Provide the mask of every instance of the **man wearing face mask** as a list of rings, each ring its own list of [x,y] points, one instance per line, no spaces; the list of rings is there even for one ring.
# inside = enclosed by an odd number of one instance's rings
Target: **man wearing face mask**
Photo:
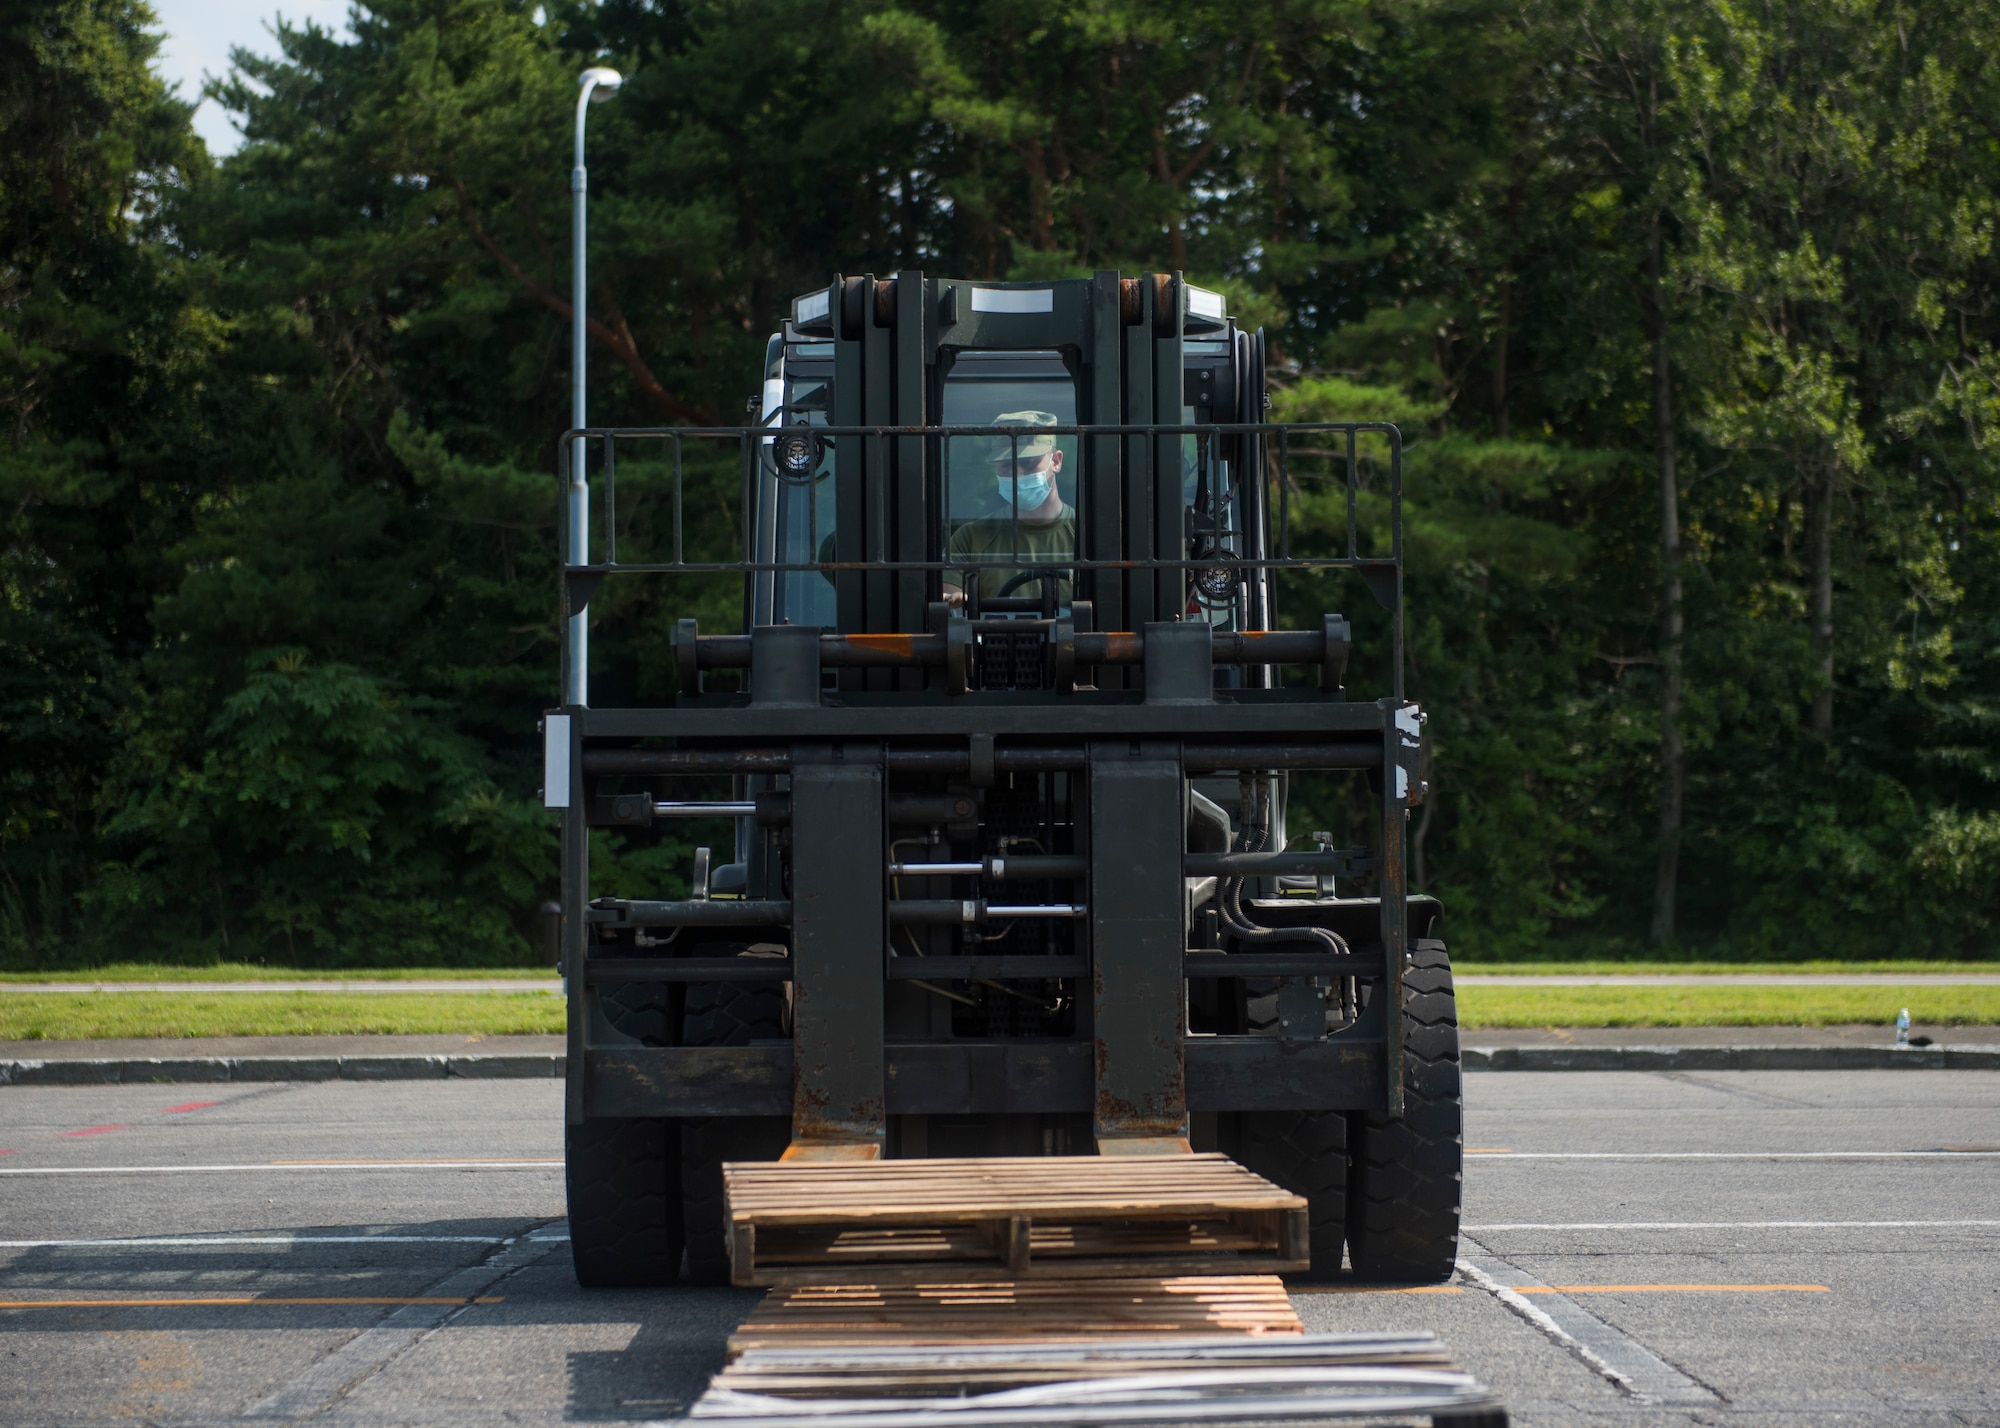
[[[978,567],[979,585],[985,596],[997,595],[1006,583],[1027,570],[1067,567],[1076,555],[1076,516],[1062,498],[1057,481],[1065,460],[1052,432],[992,437],[990,447],[997,500],[992,511],[959,526],[950,536],[945,559],[1009,562]],[[1054,413],[1025,410],[1000,413],[991,421],[995,426],[1054,427],[1059,423]],[[943,597],[954,606],[963,603],[962,571],[945,571]],[[1040,597],[1041,581],[1031,578],[1011,593],[1017,596]],[[1066,606],[1071,600],[1071,580],[1058,580],[1057,603]]]

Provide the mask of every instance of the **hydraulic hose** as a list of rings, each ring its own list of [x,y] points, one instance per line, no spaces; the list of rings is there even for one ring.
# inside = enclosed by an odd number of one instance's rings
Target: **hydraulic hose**
[[[1242,907],[1240,898],[1244,877],[1224,879],[1217,900],[1219,914],[1232,935],[1241,940],[1266,944],[1285,942],[1318,942],[1329,954],[1346,955],[1351,951],[1343,938],[1330,930],[1317,927],[1273,928],[1254,923]],[[1268,831],[1260,825],[1246,830],[1237,841],[1239,845],[1234,851],[1259,852],[1268,837]]]
[[[1227,878],[1219,885],[1215,901],[1220,918],[1232,936],[1244,941],[1265,944],[1311,942],[1336,955],[1350,955],[1351,949],[1343,938],[1329,929],[1316,927],[1272,928],[1253,922],[1241,905],[1241,894],[1244,877]],[[1265,802],[1259,800],[1259,822],[1244,829],[1233,851],[1260,852],[1269,836]],[[1358,1012],[1358,1001],[1350,979],[1342,979],[1341,996],[1343,1024],[1351,1024]]]

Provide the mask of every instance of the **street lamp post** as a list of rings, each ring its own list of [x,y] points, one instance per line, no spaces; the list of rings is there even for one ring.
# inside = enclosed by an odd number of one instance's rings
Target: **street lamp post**
[[[586,426],[586,296],[587,286],[586,227],[587,173],[585,162],[585,126],[587,106],[612,99],[622,84],[622,75],[610,68],[594,67],[582,72],[575,116],[572,180],[573,216],[572,428]],[[569,491],[570,565],[587,565],[589,558],[589,498],[585,441],[579,437],[572,446]],[[565,704],[581,707],[588,704],[588,607],[570,617],[568,687],[564,692]]]

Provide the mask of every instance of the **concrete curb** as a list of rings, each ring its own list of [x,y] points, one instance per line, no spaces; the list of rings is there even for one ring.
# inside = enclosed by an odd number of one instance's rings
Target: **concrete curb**
[[[1461,1048],[1462,1067],[1469,1071],[1646,1071],[1948,1069],[2000,1070],[2000,1046],[1937,1046],[1917,1048],[1850,1046],[1741,1046],[1547,1047]]]
[[[511,1053],[482,1055],[391,1055],[344,1057],[283,1057],[0,1060],[0,1086],[103,1085],[107,1084],[485,1079],[561,1079],[565,1073],[565,1055]],[[1653,1071],[1939,1069],[2000,1071],[2000,1047],[1954,1046],[1906,1049],[1844,1046],[1548,1047],[1501,1048],[1465,1046],[1461,1063],[1467,1071]]]
[[[553,1054],[390,1055],[347,1057],[283,1057],[0,1060],[0,1086],[102,1085],[106,1084],[324,1081],[333,1080],[372,1081],[515,1078],[520,1079],[560,1079],[565,1073],[566,1056]]]

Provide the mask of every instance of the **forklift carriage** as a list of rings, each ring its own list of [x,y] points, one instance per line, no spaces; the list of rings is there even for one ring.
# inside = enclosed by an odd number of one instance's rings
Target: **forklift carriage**
[[[769,346],[758,423],[736,428],[584,428],[561,439],[565,705],[545,716],[545,803],[562,811],[561,955],[568,1001],[567,1173],[575,1267],[588,1286],[729,1282],[721,1163],[776,1159],[1223,1152],[1309,1202],[1311,1272],[1405,1281],[1442,1280],[1455,1261],[1462,1145],[1457,1029],[1436,901],[1406,894],[1406,812],[1419,798],[1420,711],[1403,697],[1400,434],[1385,423],[1267,423],[1264,340],[1176,274],[992,284],[903,274],[844,279],[800,298]],[[648,574],[741,577],[745,634],[673,628],[673,698],[653,707],[591,708],[572,625],[604,579]],[[728,861],[697,853],[686,899],[592,897],[589,830],[669,827],[697,818],[734,820]],[[1369,700],[1346,695],[1351,623],[1329,612],[1295,630],[1272,629],[1279,574],[1354,570],[1384,611],[1390,688]],[[1309,770],[1359,774],[1377,796],[1368,847],[1295,849],[1285,821],[1289,775]],[[704,446],[741,463],[741,560],[683,558],[682,460]],[[615,471],[634,449],[662,452],[672,471],[672,561],[619,562]],[[1345,553],[1292,555],[1294,463],[1308,456],[1345,481]],[[1388,551],[1363,555],[1358,533],[1365,442],[1385,451]],[[572,522],[589,522],[594,468],[601,561],[583,560]]]

